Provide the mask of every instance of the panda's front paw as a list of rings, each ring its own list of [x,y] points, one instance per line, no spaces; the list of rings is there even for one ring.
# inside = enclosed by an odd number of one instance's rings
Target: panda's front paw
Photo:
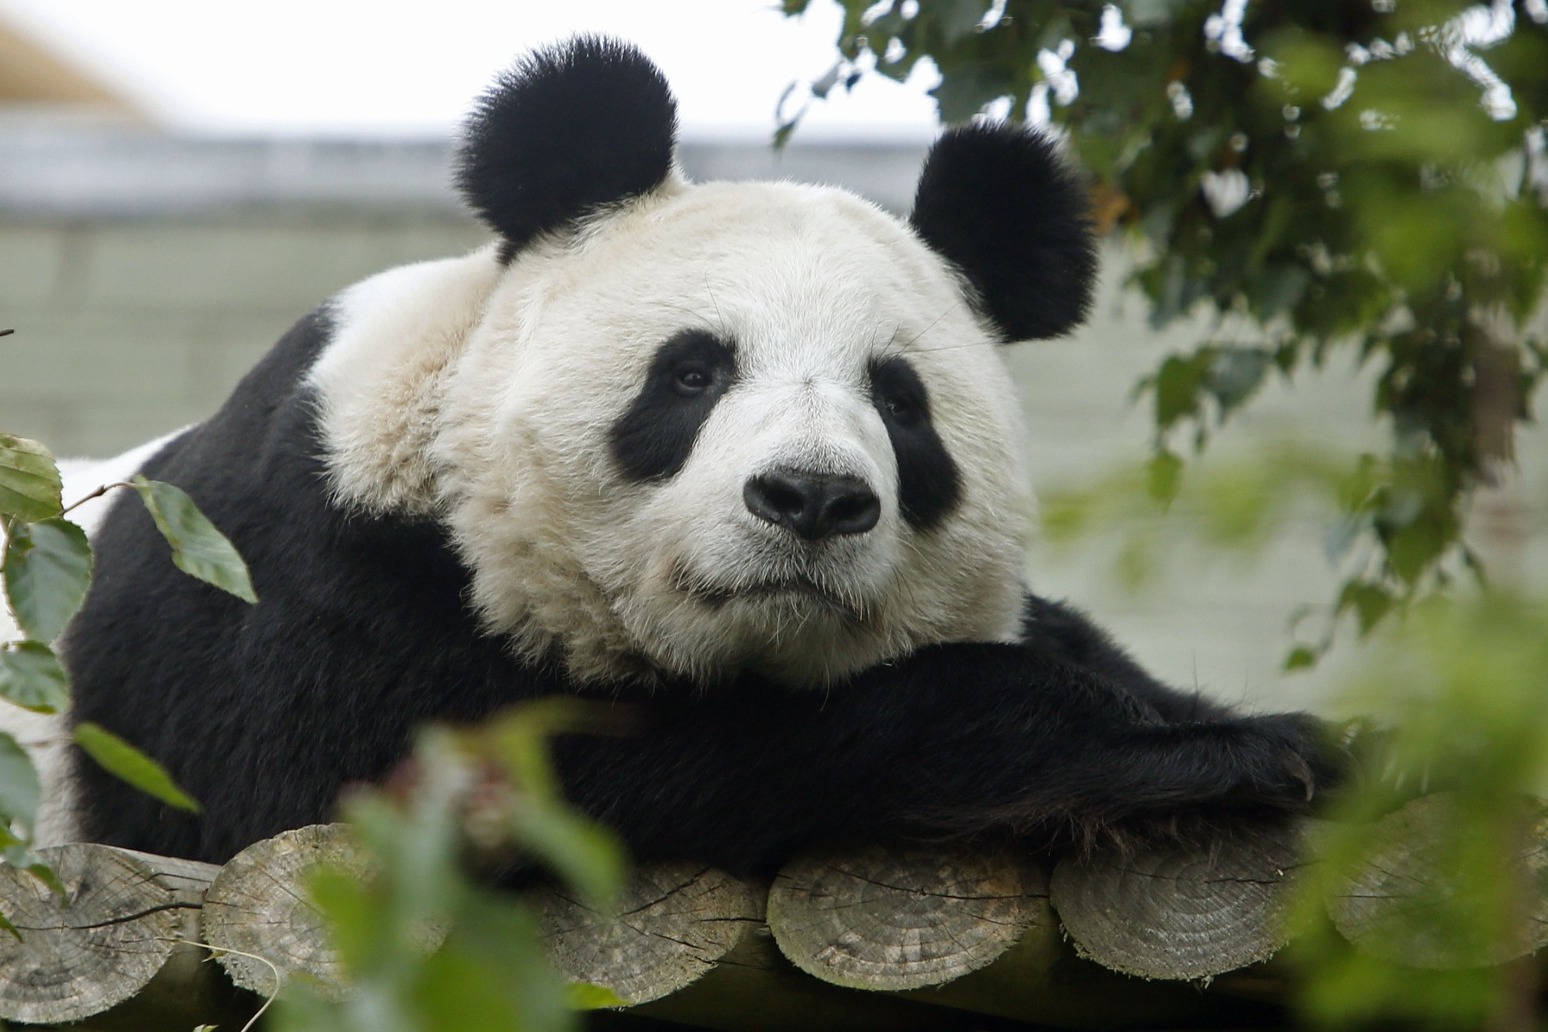
[[[1309,810],[1313,803],[1343,783],[1349,776],[1352,764],[1350,754],[1330,725],[1308,714],[1293,713],[1245,718],[1240,725],[1243,735],[1241,759],[1245,761],[1238,784],[1239,797],[1232,802],[1296,812]]]

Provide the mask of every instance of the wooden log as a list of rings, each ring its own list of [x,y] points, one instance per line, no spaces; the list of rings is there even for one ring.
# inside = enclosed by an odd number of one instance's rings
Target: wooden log
[[[1191,986],[1150,984],[1124,977],[1077,957],[1061,934],[1049,902],[1048,877],[1044,866],[1014,849],[939,845],[913,848],[888,847],[810,854],[787,865],[770,889],[768,921],[777,944],[797,967],[823,981],[852,988],[904,991],[908,1000],[969,1013],[1063,1027],[1102,1028],[1160,1021],[1200,1020],[1231,1007],[1202,997]],[[934,1021],[943,1023],[945,1011],[937,1010]]]
[[[604,913],[588,908],[556,888],[537,892],[535,902],[548,936],[552,960],[557,970],[571,980],[605,986],[627,1004],[643,1003],[669,995],[702,977],[762,921],[762,894],[746,883],[717,870],[684,864],[665,864],[637,868],[613,912]]]
[[[693,866],[665,865],[639,870],[616,913],[597,914],[552,889],[538,897],[556,965],[567,977],[608,986],[630,1007],[629,1014],[718,1029],[913,1030],[1011,1027],[1006,1022],[1090,1028],[1232,1021],[1244,1028],[1265,1018],[1259,1006],[1194,984],[1213,977],[1270,1004],[1283,1000],[1282,971],[1260,962],[1284,944],[1286,899],[1307,850],[1303,826],[1237,822],[1203,842],[1160,844],[1060,863],[1048,877],[1039,863],[1006,846],[874,848],[799,857],[767,888]],[[198,947],[175,943],[202,937],[221,958],[234,981],[266,995],[276,987],[270,960],[285,978],[301,971],[338,993],[342,982],[320,915],[306,900],[307,871],[326,860],[367,878],[371,874],[338,825],[290,831],[246,850],[224,868],[81,844],[45,851],[68,889],[63,902],[25,873],[0,866],[0,906],[25,932],[21,943],[0,935],[0,1019],[22,1024],[86,1021],[82,1029],[127,1030],[191,1027],[252,1009]],[[1468,906],[1456,893],[1450,830],[1460,818],[1455,797],[1425,797],[1376,823],[1368,855],[1325,901],[1333,923],[1357,947],[1409,966],[1442,968],[1503,963],[1548,943],[1548,808],[1524,804],[1517,849],[1501,859],[1501,882],[1516,890],[1521,924],[1504,942],[1462,943],[1433,921],[1435,900]]]
[[[811,978],[797,968],[779,951],[767,926],[756,925],[703,976],[668,996],[634,1007],[623,1013],[694,1027],[739,1032],[786,1032],[791,1029],[821,1032],[981,1032],[986,1023],[981,1016],[905,999],[895,995],[843,988]]]
[[[1338,878],[1324,903],[1337,930],[1360,951],[1410,968],[1447,969],[1503,964],[1548,945],[1548,809],[1541,801],[1523,802],[1514,826],[1499,829],[1503,835],[1517,834],[1513,849],[1499,842],[1491,855],[1470,857],[1475,870],[1459,871],[1468,844],[1459,836],[1472,833],[1461,801],[1454,794],[1442,793],[1415,799],[1371,825],[1351,870]],[[1508,927],[1499,927],[1486,916],[1501,911]],[[1469,898],[1468,893],[1482,890],[1496,899]]]
[[[1050,884],[1052,904],[1079,953],[1113,970],[1151,979],[1205,979],[1267,959],[1286,943],[1289,898],[1306,851],[1300,827],[1282,822],[1243,821],[1214,831],[1208,841],[1146,843],[1127,851],[1106,851],[1085,859],[1067,858],[1054,869]]]
[[[1043,914],[1048,892],[1046,871],[1000,850],[988,851],[946,847],[870,847],[839,853],[812,853],[790,862],[775,879],[768,897],[768,924],[781,950],[798,968],[832,984],[865,989],[900,990],[940,984],[987,965],[1004,953]]]
[[[1011,1019],[1043,1027],[1093,1029],[1235,1025],[1250,1028],[1263,1009],[1256,1001],[1241,1001],[1199,992],[1196,984],[1177,981],[1150,981],[1121,974],[1081,957],[1061,931],[1050,907],[1044,917],[1027,929],[1017,943],[989,965],[946,984],[904,993],[908,998],[971,1013]]]
[[[101,845],[73,844],[40,850],[66,889],[62,900],[31,875],[0,864],[0,906],[21,933],[20,941],[0,932],[0,1020],[31,1024],[78,1021],[98,1014],[144,991],[165,968],[175,969],[176,981],[197,980],[203,950],[178,941],[198,939],[197,916],[202,895],[218,868],[211,865],[134,853]]]
[[[333,824],[301,827],[251,845],[231,859],[219,872],[206,891],[201,921],[202,940],[215,950],[220,963],[235,984],[268,997],[297,973],[307,975],[326,996],[337,999],[345,992],[344,974],[332,947],[324,918],[309,898],[306,881],[318,864],[327,864],[364,878],[368,876],[366,861],[355,848],[343,825]]]

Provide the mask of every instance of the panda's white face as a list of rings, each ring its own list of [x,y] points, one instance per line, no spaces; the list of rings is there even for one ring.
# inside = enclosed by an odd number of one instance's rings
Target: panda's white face
[[[334,495],[344,506],[442,521],[472,574],[471,601],[483,625],[530,658],[560,661],[578,681],[681,674],[708,684],[743,670],[816,686],[933,642],[1015,639],[1023,605],[1022,558],[1031,516],[1018,407],[996,344],[1063,334],[1084,318],[1096,266],[1084,188],[1046,133],[984,123],[948,129],[926,155],[907,225],[839,189],[771,183],[690,185],[674,171],[676,103],[656,67],[627,44],[585,36],[523,58],[476,103],[459,152],[458,188],[501,243],[469,257],[388,272],[347,292],[332,305],[333,340],[310,373]]]
[[[418,403],[404,403],[402,366],[428,365],[421,394],[438,400],[427,507],[446,519],[474,574],[475,603],[486,624],[531,654],[561,654],[575,676],[604,679],[658,669],[708,679],[750,668],[789,682],[819,684],[932,641],[1009,639],[1016,629],[1030,500],[1020,453],[1022,427],[1007,373],[953,273],[900,223],[842,190],[784,184],[685,185],[675,181],[652,195],[594,219],[575,239],[542,241],[517,256],[493,287],[478,322],[459,347],[432,331],[420,353],[402,356],[389,404],[323,421],[333,441],[399,426]],[[379,441],[378,470],[340,493],[380,509],[404,502],[371,494],[403,478]],[[323,397],[385,397],[379,389],[362,389],[357,365],[351,393],[324,385]],[[405,441],[425,436],[424,427],[391,437],[401,457]],[[347,297],[337,350],[352,337]],[[384,349],[356,345],[379,371]],[[381,300],[366,289],[361,308],[379,313]],[[409,319],[400,307],[390,321],[399,331]],[[319,369],[348,365],[335,353]]]

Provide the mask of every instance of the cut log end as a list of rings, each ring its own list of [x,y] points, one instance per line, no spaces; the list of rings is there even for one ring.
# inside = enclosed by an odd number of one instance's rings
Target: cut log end
[[[869,848],[857,851],[814,853],[791,862],[775,880],[768,898],[768,922],[781,950],[797,967],[829,983],[855,988],[898,990],[937,985],[993,962],[1046,910],[1047,880],[1042,870],[1005,851],[972,851],[962,848]]]
[[[612,913],[597,912],[552,888],[538,893],[535,902],[547,931],[554,967],[569,980],[604,986],[629,1005],[662,998],[702,977],[762,919],[761,895],[746,883],[717,870],[682,864],[666,864],[637,869]]]
[[[1515,848],[1502,850],[1496,838],[1478,839],[1457,796],[1443,793],[1417,798],[1365,828],[1361,850],[1348,866],[1349,872],[1327,895],[1326,908],[1338,932],[1362,952],[1412,968],[1441,969],[1497,965],[1522,957],[1548,944],[1548,807],[1540,801],[1524,801],[1513,822],[1519,837]]]
[[[325,920],[310,899],[306,884],[312,870],[323,863],[366,878],[366,862],[355,849],[343,825],[313,825],[286,832],[248,847],[228,862],[207,890],[202,917],[202,936],[235,984],[267,996],[295,974],[310,978],[327,995],[336,998],[344,992],[343,973],[331,945]]]
[[[104,1011],[141,991],[180,948],[179,940],[197,940],[197,900],[216,869],[212,866],[174,860],[162,875],[133,853],[98,845],[74,844],[40,850],[41,857],[53,868],[66,892],[62,899],[32,875],[0,864],[0,909],[20,931],[21,939],[0,933],[0,1019],[31,1024],[77,1021]]]
[[[1269,958],[1286,943],[1289,900],[1305,852],[1299,828],[1280,822],[1245,822],[1218,831],[1208,843],[1155,843],[1085,859],[1067,858],[1055,868],[1051,882],[1052,905],[1081,955],[1122,973],[1153,979],[1204,979]]]

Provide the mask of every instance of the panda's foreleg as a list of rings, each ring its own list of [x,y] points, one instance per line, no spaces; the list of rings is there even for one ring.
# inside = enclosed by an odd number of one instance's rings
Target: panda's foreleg
[[[974,644],[937,646],[868,671],[826,693],[789,691],[747,680],[708,694],[661,692],[633,703],[639,718],[634,734],[613,738],[569,738],[557,750],[567,789],[579,805],[619,830],[639,855],[700,860],[736,869],[758,868],[811,841],[892,834],[933,836],[1005,830],[1039,836],[1085,836],[1094,829],[1151,824],[1197,813],[1251,810],[1284,813],[1305,809],[1314,792],[1337,778],[1338,762],[1315,719],[1296,714],[1169,723],[1121,684],[1030,646]]]
[[[1177,719],[1177,713],[1195,713],[1193,700],[1150,679],[1137,691],[1134,680],[1078,664],[1035,646],[947,645],[922,651],[893,672],[907,675],[907,695],[925,705],[906,759],[915,791],[899,786],[898,810],[906,821],[933,830],[973,832],[1005,826],[1018,831],[1088,836],[1096,829],[1168,825],[1175,819],[1225,811],[1304,812],[1316,793],[1337,784],[1345,762],[1320,720],[1302,713],[1238,716],[1211,702],[1198,719]],[[881,683],[877,694],[893,694],[898,685]]]

